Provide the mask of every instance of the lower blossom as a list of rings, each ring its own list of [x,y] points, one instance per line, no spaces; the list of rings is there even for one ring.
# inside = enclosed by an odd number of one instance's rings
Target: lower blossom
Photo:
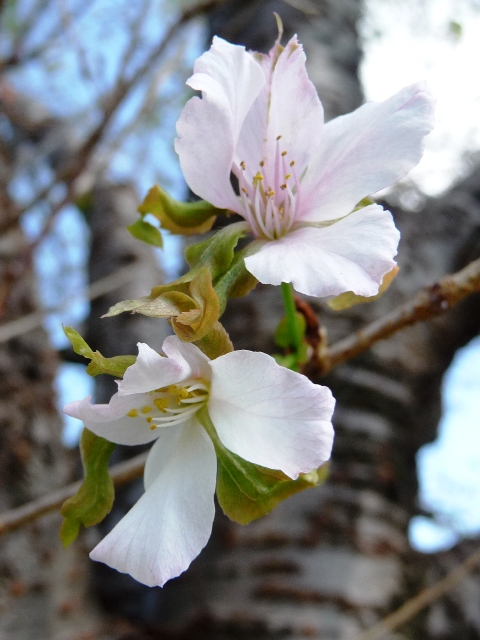
[[[137,362],[128,368],[109,404],[92,404],[90,397],[69,404],[63,409],[66,414],[83,420],[87,429],[117,444],[138,445],[155,441],[148,455],[144,474],[145,494],[90,554],[92,559],[101,561],[149,586],[161,585],[185,571],[210,538],[214,514],[214,497],[217,469],[216,453],[212,441],[197,417],[199,410],[206,408],[220,440],[225,447],[247,461],[267,468],[280,470],[293,479],[322,465],[330,456],[333,439],[331,418],[335,402],[328,388],[314,384],[304,376],[279,366],[266,354],[241,350],[210,360],[195,345],[181,342],[175,335],[163,341],[164,357],[140,342]]]

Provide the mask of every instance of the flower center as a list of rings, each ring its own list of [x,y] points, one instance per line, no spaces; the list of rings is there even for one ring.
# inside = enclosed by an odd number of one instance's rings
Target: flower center
[[[269,240],[274,240],[280,238],[288,233],[295,220],[299,204],[300,186],[295,167],[295,161],[287,158],[288,152],[280,147],[281,136],[277,136],[275,155],[272,162],[267,158],[259,163],[260,169],[249,180],[249,172],[245,162],[241,161],[239,167],[235,164],[232,170],[238,179],[240,195],[243,202],[245,213],[245,218],[250,225],[252,232],[256,237]]]
[[[209,395],[209,383],[201,379],[193,379],[184,382],[180,385],[172,385],[150,392],[152,399],[152,405],[146,405],[139,409],[132,409],[127,415],[133,418],[143,415],[151,430],[161,427],[169,427],[183,423],[191,417],[203,406],[207,403]]]

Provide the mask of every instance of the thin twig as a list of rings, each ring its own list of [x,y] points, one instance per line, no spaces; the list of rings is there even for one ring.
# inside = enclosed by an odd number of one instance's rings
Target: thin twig
[[[130,265],[92,283],[88,288],[84,290],[69,296],[69,300],[64,304],[51,308],[44,309],[26,315],[4,324],[0,324],[0,344],[19,336],[39,327],[47,316],[52,313],[57,313],[63,311],[71,305],[72,301],[83,295],[87,299],[91,301],[101,296],[114,290],[136,278],[139,268]]]
[[[431,586],[426,588],[405,603],[396,611],[386,617],[381,621],[360,635],[356,640],[380,640],[388,633],[396,629],[411,619],[420,611],[443,596],[449,591],[463,580],[469,573],[480,565],[480,549],[478,549],[468,557],[468,558],[449,573],[443,579]]]
[[[68,485],[61,489],[57,490],[19,507],[10,510],[4,513],[0,517],[0,535],[16,530],[46,514],[59,509],[65,500],[74,495],[80,486],[82,481],[78,481]],[[144,469],[147,453],[142,453],[131,459],[112,466],[110,470],[110,474],[116,487],[121,486],[133,480],[141,477]]]
[[[425,321],[444,313],[471,294],[480,291],[480,259],[477,259],[461,270],[445,277],[436,283],[420,290],[412,300],[398,307],[386,315],[368,325],[354,334],[334,344],[323,358],[319,373],[326,373],[339,364],[355,357],[369,348],[375,343],[388,337],[406,327],[421,321]]]

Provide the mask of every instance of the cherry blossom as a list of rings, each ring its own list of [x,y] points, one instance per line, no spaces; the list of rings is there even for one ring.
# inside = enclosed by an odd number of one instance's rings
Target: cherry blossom
[[[393,268],[399,237],[390,213],[375,203],[355,211],[356,205],[364,198],[398,181],[419,162],[423,151],[423,139],[433,127],[433,101],[422,82],[408,86],[384,102],[365,104],[352,113],[324,123],[322,104],[305,70],[305,54],[295,35],[284,48],[277,41],[268,55],[253,53],[215,37],[211,49],[196,60],[193,75],[186,83],[200,94],[187,103],[177,124],[176,148],[186,181],[194,193],[217,207],[232,210],[245,218],[255,241],[252,252],[245,260],[246,267],[260,282],[275,285],[290,281],[297,291],[314,296],[337,295],[348,290],[363,296],[375,296],[385,274]]]
[[[118,444],[137,445],[156,440],[149,453],[144,473],[145,493],[129,512],[91,552],[91,558],[101,561],[149,586],[160,585],[185,571],[206,544],[210,536],[214,514],[214,496],[217,468],[216,453],[211,439],[197,418],[198,411],[206,407],[219,439],[227,449],[248,461],[268,468],[280,470],[293,479],[318,467],[330,457],[333,439],[331,419],[335,401],[327,388],[314,384],[304,376],[279,366],[267,354],[240,350],[209,360],[195,345],[181,342],[175,335],[164,340],[162,356],[145,344],[139,343],[139,354],[135,364],[128,368],[109,404],[92,404],[90,397],[68,404],[63,412],[84,421],[86,427],[98,435]]]

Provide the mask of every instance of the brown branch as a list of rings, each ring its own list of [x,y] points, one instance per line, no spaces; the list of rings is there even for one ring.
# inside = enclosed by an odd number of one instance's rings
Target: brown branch
[[[480,549],[478,549],[453,570],[444,578],[433,585],[424,589],[394,612],[356,638],[356,640],[381,640],[384,636],[407,622],[423,609],[443,596],[449,591],[463,580],[471,571],[480,566]]]
[[[445,277],[441,280],[420,290],[412,300],[398,307],[386,315],[368,325],[354,334],[334,344],[321,359],[320,365],[316,369],[316,373],[326,374],[334,367],[343,362],[351,359],[362,353],[379,341],[389,337],[400,330],[416,323],[430,319],[443,314],[471,294],[480,291],[480,259],[477,259],[461,270]]]
[[[66,487],[50,493],[24,505],[10,510],[4,513],[0,517],[0,535],[13,531],[37,519],[42,516],[59,509],[65,500],[74,495],[80,486],[82,481],[77,481],[66,486]],[[133,480],[141,477],[144,469],[147,453],[142,453],[131,459],[113,466],[110,470],[110,474],[116,487],[121,486]]]

